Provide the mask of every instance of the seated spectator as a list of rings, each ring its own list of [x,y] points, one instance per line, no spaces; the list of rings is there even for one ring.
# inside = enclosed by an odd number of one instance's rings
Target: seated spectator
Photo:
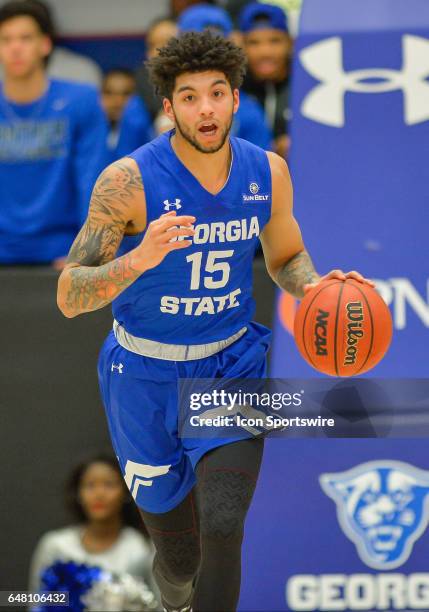
[[[160,133],[173,127],[169,121],[163,121],[162,101],[159,97],[155,98],[158,105],[158,114],[154,123],[151,115],[142,97],[132,97],[125,109],[121,123],[117,157],[122,157],[149,141]],[[270,149],[272,145],[272,134],[267,125],[263,111],[258,103],[241,91],[239,108],[234,118],[231,134],[247,140],[265,149]],[[232,29],[232,23],[227,13],[222,9],[205,3],[193,6],[182,12],[178,21],[179,32],[192,31],[200,32],[206,29],[210,29],[224,36],[230,36]],[[153,87],[148,79],[148,89]]]
[[[102,82],[102,73],[100,68],[96,62],[84,55],[76,53],[65,47],[55,45],[57,37],[54,21],[49,6],[40,0],[31,0],[40,10],[44,12],[46,22],[53,45],[53,48],[49,56],[47,63],[47,73],[50,78],[55,78],[85,83],[93,85],[99,89]],[[0,79],[4,78],[1,65],[0,68]]]
[[[195,5],[200,4],[203,2],[206,4],[216,4],[216,0],[170,0],[170,13],[175,20],[184,11],[188,8]]]
[[[143,534],[143,524],[133,500],[127,489],[116,458],[109,454],[98,454],[76,466],[69,476],[66,491],[66,503],[76,522],[71,525],[45,533],[40,539],[33,554],[30,565],[29,591],[39,592],[49,584],[61,579],[61,572],[57,569],[69,567],[69,574],[74,567],[79,568],[81,573],[86,573],[98,579],[97,570],[104,570],[113,573],[117,579],[126,574],[145,581],[151,591],[159,598],[159,594],[153,578],[151,569],[154,553],[154,549],[148,537]],[[75,600],[75,593],[70,593],[70,600]]]
[[[177,35],[177,27],[176,22],[169,18],[162,17],[152,22],[146,33],[146,44],[147,48],[146,53],[148,59],[150,59],[158,53],[157,49],[164,46],[170,38]],[[161,102],[159,98],[155,93],[152,85],[150,81],[148,72],[144,64],[136,71],[136,92],[141,99],[143,104],[150,116],[151,123],[156,121],[161,109]]]
[[[0,91],[0,248],[0,264],[45,264],[53,262],[58,267],[64,266],[64,259],[86,215],[91,191],[97,176],[106,162],[107,123],[99,102],[97,91],[88,85],[48,79],[46,72],[46,60],[52,49],[50,26],[45,13],[33,0],[13,0],[0,7],[0,62],[3,66],[5,78]]]
[[[136,84],[134,75],[131,70],[124,68],[114,68],[105,73],[103,80],[101,102],[109,122],[110,128],[109,135],[107,143],[109,152],[114,156],[114,152],[117,146],[119,134],[119,123],[125,106],[131,96],[134,92]]]
[[[253,2],[244,8],[240,16],[240,28],[243,34],[244,47],[248,60],[248,73],[243,84],[243,90],[257,100],[263,107],[270,126],[274,134],[276,152],[286,158],[289,148],[289,139],[287,133],[287,125],[289,117],[289,58],[292,46],[291,38],[288,33],[288,26],[285,12],[280,7],[273,5]]]

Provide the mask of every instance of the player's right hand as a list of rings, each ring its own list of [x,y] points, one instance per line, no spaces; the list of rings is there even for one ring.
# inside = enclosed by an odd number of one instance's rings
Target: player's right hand
[[[135,254],[141,262],[145,269],[150,269],[155,267],[161,263],[168,253],[174,250],[186,248],[192,244],[192,240],[178,240],[178,237],[185,236],[193,236],[195,232],[192,224],[197,220],[194,216],[186,215],[177,216],[176,211],[171,211],[162,215],[148,225],[145,235],[141,243],[135,250]]]

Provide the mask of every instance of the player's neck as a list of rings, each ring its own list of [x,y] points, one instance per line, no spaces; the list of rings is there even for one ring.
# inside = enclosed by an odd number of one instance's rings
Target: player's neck
[[[208,191],[215,193],[221,190],[227,180],[230,171],[231,161],[231,150],[229,137],[220,150],[214,153],[203,153],[197,150],[182,137],[176,133],[171,139],[171,145],[176,155],[186,167]]]
[[[5,75],[4,80],[3,91],[6,98],[11,101],[20,104],[30,103],[41,97],[46,91],[48,84],[48,80],[44,69],[40,67],[40,70],[33,71],[30,75],[20,78]]]

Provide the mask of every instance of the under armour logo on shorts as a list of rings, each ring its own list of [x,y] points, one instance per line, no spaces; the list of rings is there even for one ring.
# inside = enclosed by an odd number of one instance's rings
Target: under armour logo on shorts
[[[406,125],[412,125],[429,120],[429,83],[425,80],[429,75],[429,39],[405,34],[402,38],[403,60],[402,70],[397,70],[378,68],[357,70],[346,72],[343,67],[343,44],[340,37],[332,37],[309,46],[302,50],[299,55],[301,63],[310,75],[320,81],[306,96],[301,107],[301,114],[314,121],[335,127],[343,127],[345,123],[345,92],[354,92],[370,94],[382,93],[402,89],[404,97],[404,121]],[[380,79],[380,82],[364,82],[369,79]]]
[[[179,209],[183,206],[180,204],[181,200],[177,198],[176,198],[175,202],[169,202],[168,199],[167,199],[163,201],[164,205],[164,210],[170,211],[169,210],[172,208]]]
[[[123,373],[123,369],[124,365],[121,363],[120,363],[117,365],[116,366],[113,362],[111,366],[111,371],[117,370],[119,374],[121,374]]]

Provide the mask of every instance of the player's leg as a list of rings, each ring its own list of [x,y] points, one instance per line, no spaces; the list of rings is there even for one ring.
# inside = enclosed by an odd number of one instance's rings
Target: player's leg
[[[156,549],[153,567],[153,573],[161,593],[164,606],[169,610],[188,610],[191,603],[194,579],[198,571],[200,563],[200,545],[199,526],[194,489],[187,496],[182,502],[172,510],[164,513],[150,513],[140,508],[140,513]]]
[[[262,459],[264,442],[263,438],[252,438],[218,447],[204,455],[198,463],[196,469],[197,478],[196,495],[200,524],[202,560],[193,600],[193,612],[233,612],[237,606],[240,592],[241,574],[241,551],[245,520],[256,485]]]
[[[199,539],[194,497],[191,492],[197,480],[191,462],[184,452],[181,440],[177,436],[177,379],[174,362],[168,363],[134,354],[120,347],[113,336],[109,335],[101,350],[98,367],[100,386],[113,446],[121,467],[125,480],[136,503],[140,510],[157,549],[154,572],[162,594],[169,605],[176,609],[190,596],[192,582],[200,562]]]
[[[260,438],[249,438],[238,441],[210,438],[183,438],[184,447],[195,468],[197,478],[196,493],[200,525],[202,561],[193,602],[194,612],[223,611],[231,612],[236,609],[239,597],[241,577],[241,552],[244,524],[258,478],[263,452],[264,440]],[[195,365],[191,363],[182,365],[179,373],[182,378],[200,378],[255,379],[259,381],[266,376],[266,355],[269,345],[270,330],[252,323],[244,335],[230,346]]]

